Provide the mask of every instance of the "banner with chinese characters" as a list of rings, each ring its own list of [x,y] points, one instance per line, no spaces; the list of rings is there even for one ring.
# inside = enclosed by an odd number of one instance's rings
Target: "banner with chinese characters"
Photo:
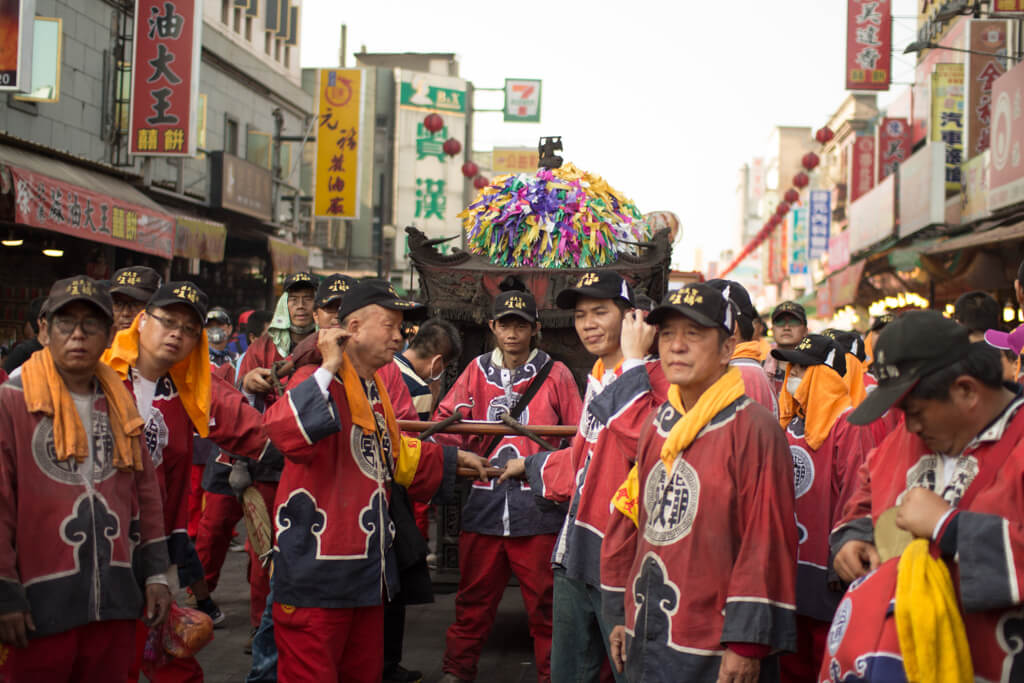
[[[809,230],[808,253],[810,259],[816,259],[828,253],[831,228],[831,192],[827,190],[811,190],[809,194]]]
[[[854,202],[869,192],[875,185],[875,140],[873,136],[867,135],[860,135],[855,137],[849,148],[849,196],[848,203]]]
[[[883,118],[878,130],[878,177],[879,181],[890,175],[910,156],[912,147],[911,143],[910,128],[906,118]]]
[[[793,208],[788,217],[790,257],[789,262],[789,275],[806,275],[808,271],[808,209],[803,207]]]
[[[201,0],[136,0],[129,141],[130,154],[148,156],[196,156],[197,132],[198,93],[202,24]]]
[[[892,11],[890,0],[848,0],[847,29],[846,90],[888,90],[890,82],[891,58]]]
[[[359,174],[361,156],[360,129],[363,102],[362,73],[361,69],[324,69],[319,71],[318,89],[316,154],[315,159],[314,216],[320,218],[338,218],[359,219]]]
[[[1005,16],[1015,18],[1020,18],[1024,13],[1024,0],[995,0],[991,7],[992,16]]]
[[[415,226],[431,238],[461,236],[462,223],[458,216],[470,199],[465,195],[466,181],[460,170],[469,144],[466,138],[466,81],[459,78],[400,69],[396,71],[397,111],[394,198],[396,227]],[[401,234],[396,243],[396,265],[403,269],[407,261],[405,236]],[[423,122],[428,115],[437,113],[442,119],[442,128],[435,132],[428,131]],[[458,141],[461,151],[453,156],[446,154],[443,147],[447,140]],[[450,248],[450,242],[438,247],[442,251]],[[461,244],[456,239],[454,246]]]
[[[83,239],[155,255],[165,259],[172,259],[175,239],[175,221],[171,216],[150,208],[118,199],[17,167],[8,166],[14,187],[14,222],[59,232]]]
[[[937,64],[932,75],[932,118],[930,128],[930,140],[943,142],[945,146],[945,179],[947,191],[959,191],[961,183],[961,165],[963,161],[964,105],[964,64]]]
[[[969,31],[970,49],[975,52],[967,55],[966,73],[968,80],[966,86],[968,100],[965,121],[966,130],[965,135],[966,144],[964,159],[972,158],[989,148],[991,131],[992,95],[993,84],[1006,70],[1009,22],[994,20],[983,21],[975,20],[970,23]]]
[[[1024,159],[1020,153],[1024,146],[1024,109],[1018,104],[1024,101],[1024,63],[1019,63],[993,84],[993,106],[988,203],[988,209],[992,211],[1024,201]]]
[[[538,153],[536,149],[523,147],[511,148],[496,148],[492,152],[492,171],[496,176],[511,173],[526,173],[535,174],[538,168]]]

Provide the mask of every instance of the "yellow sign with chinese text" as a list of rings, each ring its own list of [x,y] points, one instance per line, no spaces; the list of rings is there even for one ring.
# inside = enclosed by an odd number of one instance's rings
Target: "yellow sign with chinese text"
[[[495,175],[527,173],[534,174],[538,168],[538,153],[536,149],[530,148],[494,148],[492,158],[493,171]]]
[[[359,209],[360,128],[362,108],[362,69],[323,69],[319,73],[318,102],[317,106],[314,202],[314,216],[318,218],[337,218],[358,219]]]
[[[929,128],[932,140],[943,142],[945,150],[945,177],[947,191],[959,192],[961,187],[961,177],[964,148],[964,121],[965,115],[964,68],[963,64],[937,64],[932,75],[932,120]]]

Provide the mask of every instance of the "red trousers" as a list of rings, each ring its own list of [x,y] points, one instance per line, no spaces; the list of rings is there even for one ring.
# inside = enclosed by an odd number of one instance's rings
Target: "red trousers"
[[[153,683],[203,683],[204,679],[203,671],[197,660],[193,657],[171,659],[167,664],[156,671],[153,677],[145,676]],[[142,669],[145,644],[149,633],[148,627],[140,620],[135,623],[135,660],[131,673],[124,679],[129,683],[135,683],[140,680]],[[121,679],[107,678],[106,680],[123,680]]]
[[[115,620],[89,623],[58,634],[31,639],[26,649],[0,645],[0,683],[20,683],[26,681],[40,683],[104,683],[126,679],[133,665],[135,656],[135,620]]]
[[[539,681],[550,681],[550,655],[551,651],[553,576],[550,560],[557,535],[547,534],[524,537],[501,537],[462,532],[459,544],[460,583],[456,601],[456,622],[447,630],[447,644],[442,669],[462,679],[476,680],[479,657],[493,624],[497,609],[511,574],[515,574],[519,581],[528,616],[529,630],[534,642],[534,651]]]
[[[240,502],[233,496],[207,492],[196,543],[196,549],[204,570],[207,584],[211,593],[215,590],[232,536],[232,531],[244,515]],[[250,611],[251,626],[258,627],[270,589],[268,571],[263,568],[251,547],[247,545],[249,555]],[[261,495],[273,521],[273,507],[276,485],[269,482],[253,482]]]
[[[797,652],[792,654],[785,654],[780,657],[780,679],[782,683],[816,683],[822,665],[830,623],[816,620],[802,615],[797,615]]]
[[[189,495],[189,513],[187,527],[187,532],[190,538],[195,539],[198,535],[200,521],[203,504],[204,491],[201,484],[205,465],[193,464],[190,470]]]
[[[383,632],[384,606],[343,609],[296,607],[274,603],[272,609],[275,642],[278,650],[277,676],[280,681],[287,683],[328,683],[333,682],[380,683],[383,669]]]

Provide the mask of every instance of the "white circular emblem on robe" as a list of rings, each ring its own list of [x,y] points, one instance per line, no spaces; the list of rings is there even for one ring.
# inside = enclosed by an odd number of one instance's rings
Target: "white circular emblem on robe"
[[[386,420],[374,410],[374,416],[378,429],[377,433],[367,432],[357,425],[352,424],[350,448],[352,456],[362,473],[370,479],[376,481],[379,475],[378,468],[381,464],[379,435],[386,451],[391,452],[390,434],[387,429]],[[386,474],[382,473],[383,478],[387,478]]]
[[[835,656],[840,646],[850,621],[852,609],[852,603],[849,598],[845,598],[841,603],[837,610],[827,636],[827,644],[830,655]]]
[[[169,431],[162,412],[156,408],[152,408],[143,433],[144,438],[152,459],[154,467],[159,467],[163,460],[164,449],[167,445],[169,437]]]
[[[813,461],[808,452],[800,446],[791,444],[790,448],[793,465],[794,473],[795,494],[796,498],[800,498],[812,488],[815,476],[815,470]]]
[[[680,457],[674,461],[672,472],[668,473],[664,462],[659,460],[648,476],[644,492],[644,503],[647,514],[647,521],[644,531],[644,537],[651,543],[657,545],[668,545],[690,534],[698,508],[700,491],[700,483],[696,470]]]

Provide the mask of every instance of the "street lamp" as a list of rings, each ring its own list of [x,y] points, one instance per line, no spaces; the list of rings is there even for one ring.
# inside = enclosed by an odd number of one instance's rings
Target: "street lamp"
[[[1020,61],[1020,54],[1011,54],[1006,54],[985,52],[940,45],[931,41],[921,40],[916,40],[907,45],[902,54],[915,54],[930,49],[939,49],[962,53],[991,57],[1008,59],[1016,62]]]

